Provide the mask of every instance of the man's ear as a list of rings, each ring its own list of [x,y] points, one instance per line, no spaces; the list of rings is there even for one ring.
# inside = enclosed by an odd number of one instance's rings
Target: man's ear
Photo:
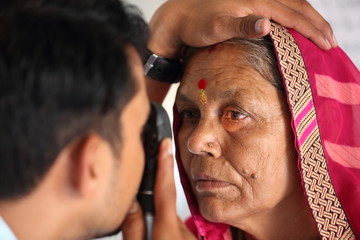
[[[83,197],[95,197],[96,193],[104,189],[104,185],[111,174],[110,173],[112,166],[111,164],[114,160],[114,156],[109,142],[104,139],[97,134],[93,133],[81,139],[75,141],[70,144],[63,150],[68,153],[64,155],[68,158],[68,183],[72,191]]]

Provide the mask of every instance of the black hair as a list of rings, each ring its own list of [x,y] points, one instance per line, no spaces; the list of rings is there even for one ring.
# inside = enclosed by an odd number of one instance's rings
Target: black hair
[[[0,15],[0,199],[20,197],[32,191],[51,167],[60,151],[70,142],[91,132],[95,132],[111,143],[116,152],[121,145],[121,128],[119,118],[123,108],[136,92],[137,86],[132,77],[126,50],[129,46],[134,46],[140,54],[145,46],[148,35],[148,28],[137,8],[116,0],[27,0],[8,2],[1,6]]]

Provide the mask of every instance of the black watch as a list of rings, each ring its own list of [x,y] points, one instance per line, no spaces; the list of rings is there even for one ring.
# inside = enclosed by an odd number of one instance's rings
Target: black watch
[[[181,60],[175,60],[162,57],[155,54],[150,51],[147,48],[144,52],[142,60],[144,65],[144,74],[152,78],[161,82],[168,83],[175,83],[179,82],[183,71],[183,64]]]

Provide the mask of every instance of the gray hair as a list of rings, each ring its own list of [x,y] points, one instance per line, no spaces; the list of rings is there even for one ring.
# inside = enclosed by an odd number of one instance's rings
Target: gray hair
[[[273,44],[269,36],[264,37],[259,39],[253,39],[249,40],[245,39],[232,39],[224,42],[221,44],[228,44],[232,45],[241,46],[245,54],[239,56],[239,60],[241,57],[241,62],[245,61],[248,65],[256,70],[266,79],[272,83],[274,87],[281,91],[284,91],[284,86],[282,81],[282,77],[278,69],[276,57]]]

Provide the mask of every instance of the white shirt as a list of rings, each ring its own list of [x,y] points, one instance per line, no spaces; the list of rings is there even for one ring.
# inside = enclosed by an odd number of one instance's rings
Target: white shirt
[[[0,215],[0,240],[17,240],[17,239],[14,234],[10,228],[6,223],[1,217]]]

